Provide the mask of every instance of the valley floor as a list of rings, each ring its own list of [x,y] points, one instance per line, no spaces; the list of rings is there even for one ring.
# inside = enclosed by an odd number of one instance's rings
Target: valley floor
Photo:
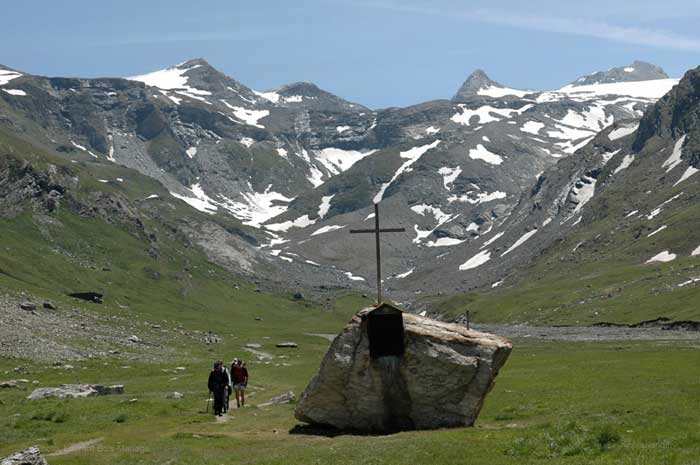
[[[319,320],[302,319],[291,329],[288,322],[260,322],[259,328],[245,324],[237,333],[229,323],[220,331],[225,342],[216,346],[190,345],[180,358],[166,352],[158,363],[114,356],[74,362],[71,369],[6,357],[0,359],[1,378],[25,378],[30,382],[0,391],[0,457],[37,443],[51,464],[220,464],[224,463],[297,464],[524,464],[543,463],[584,464],[695,464],[700,450],[700,366],[697,362],[700,347],[696,333],[685,333],[687,339],[657,337],[643,340],[606,340],[590,341],[548,340],[516,333],[513,354],[502,370],[474,428],[403,433],[385,436],[326,435],[300,426],[293,416],[293,404],[257,407],[261,403],[290,390],[299,395],[316,369],[329,343],[322,335],[339,331],[350,312],[337,310],[317,316]],[[240,349],[245,343],[260,343],[257,358],[251,354],[249,364],[251,375],[248,408],[231,410],[223,422],[206,413],[206,378],[212,358],[248,354]],[[35,386],[51,386],[72,382],[95,382],[125,385],[125,395],[65,400],[26,400],[27,396]],[[294,337],[299,349],[277,349],[273,342]],[[183,399],[166,399],[166,392],[183,392]]]

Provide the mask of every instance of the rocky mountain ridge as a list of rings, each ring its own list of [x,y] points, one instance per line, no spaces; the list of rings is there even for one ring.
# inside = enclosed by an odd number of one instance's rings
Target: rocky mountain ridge
[[[38,77],[7,70],[0,75],[0,119],[4,125],[77,162],[87,160],[125,165],[158,180],[176,197],[205,213],[232,216],[258,245],[274,279],[309,286],[323,285],[323,274],[345,275],[347,284],[362,286],[373,281],[370,244],[359,244],[344,237],[350,226],[363,224],[370,216],[372,202],[382,201],[382,222],[406,226],[412,233],[393,237],[387,247],[387,288],[405,300],[424,292],[456,293],[485,284],[486,273],[465,273],[473,264],[475,247],[505,233],[498,229],[516,213],[521,197],[541,183],[542,174],[590,143],[598,133],[614,124],[618,135],[631,129],[645,109],[677,83],[651,67],[634,62],[629,82],[590,76],[578,85],[547,92],[505,88],[478,70],[468,79],[452,101],[438,100],[404,108],[373,110],[344,100],[307,83],[293,83],[271,92],[254,91],[197,59],[163,70],[126,79],[71,79]],[[212,238],[211,255],[220,255],[226,247]],[[585,193],[592,177],[583,173],[577,182]],[[448,270],[449,280],[435,272],[435,267]]]

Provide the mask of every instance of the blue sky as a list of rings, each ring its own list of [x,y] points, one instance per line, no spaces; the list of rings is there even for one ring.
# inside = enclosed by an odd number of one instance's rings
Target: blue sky
[[[166,67],[190,58],[204,57],[215,67],[256,90],[266,90],[293,81],[310,81],[347,99],[373,107],[403,106],[433,99],[451,97],[470,72],[481,67],[495,80],[515,88],[556,89],[582,75],[642,59],[662,66],[672,77],[680,77],[687,69],[700,65],[700,0],[578,0],[483,1],[429,0],[295,0],[269,1],[211,0],[198,2],[177,0],[159,1],[28,0],[3,4],[3,24],[0,30],[0,63],[36,74],[56,76],[128,76]]]

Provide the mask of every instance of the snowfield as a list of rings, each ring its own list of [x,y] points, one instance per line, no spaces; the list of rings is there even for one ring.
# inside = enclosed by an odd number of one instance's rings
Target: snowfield
[[[499,155],[491,152],[485,148],[482,144],[478,144],[474,149],[469,149],[469,157],[474,160],[481,160],[487,163],[494,165],[499,165],[503,163],[503,158]]]
[[[400,152],[400,158],[406,159],[407,161],[403,163],[395,173],[389,182],[383,184],[379,191],[373,199],[374,203],[380,203],[386,190],[404,171],[406,171],[428,151],[436,147],[440,144],[441,140],[436,140],[430,144],[414,147],[404,152]]]
[[[330,147],[316,152],[316,158],[330,173],[334,175],[347,170],[360,160],[375,153],[378,150],[363,150],[359,151],[353,150],[347,150]]]
[[[487,250],[483,250],[476,255],[471,258],[458,267],[460,271],[464,271],[476,268],[489,261],[491,257],[491,253]]]
[[[2,86],[8,83],[12,80],[18,78],[22,76],[22,74],[13,71],[5,70],[0,69],[0,86]]]
[[[683,135],[675,144],[672,153],[667,160],[663,163],[662,168],[667,168],[666,171],[667,173],[671,171],[682,162],[682,147],[685,141],[687,136]]]
[[[520,237],[511,247],[504,252],[501,256],[502,257],[508,254],[524,243],[528,240],[535,234],[538,232],[538,229],[534,229],[531,231],[527,232]]]
[[[609,133],[608,138],[612,141],[614,141],[627,136],[635,132],[639,128],[639,124],[631,126],[623,126],[618,128],[614,130]]]
[[[670,251],[663,251],[645,262],[646,264],[658,262],[664,263],[672,261],[676,259],[676,254],[670,253],[668,252]]]

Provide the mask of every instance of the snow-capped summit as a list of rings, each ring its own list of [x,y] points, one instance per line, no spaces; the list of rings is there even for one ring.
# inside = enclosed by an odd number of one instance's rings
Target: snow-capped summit
[[[574,86],[579,86],[605,84],[623,82],[646,81],[662,79],[668,79],[669,77],[662,68],[652,64],[640,61],[635,61],[630,65],[612,68],[606,71],[602,71],[581,77],[570,84]]]
[[[481,69],[477,69],[466,80],[452,99],[454,101],[462,101],[471,99],[477,96],[500,98],[510,95],[522,97],[530,92],[526,91],[509,88],[493,80]]]
[[[316,85],[310,82],[294,82],[283,86],[274,90],[263,92],[254,91],[257,96],[274,104],[285,106],[303,106],[306,108],[320,109],[330,111],[365,111],[367,108],[359,104],[349,102],[335,95],[320,88]]]

